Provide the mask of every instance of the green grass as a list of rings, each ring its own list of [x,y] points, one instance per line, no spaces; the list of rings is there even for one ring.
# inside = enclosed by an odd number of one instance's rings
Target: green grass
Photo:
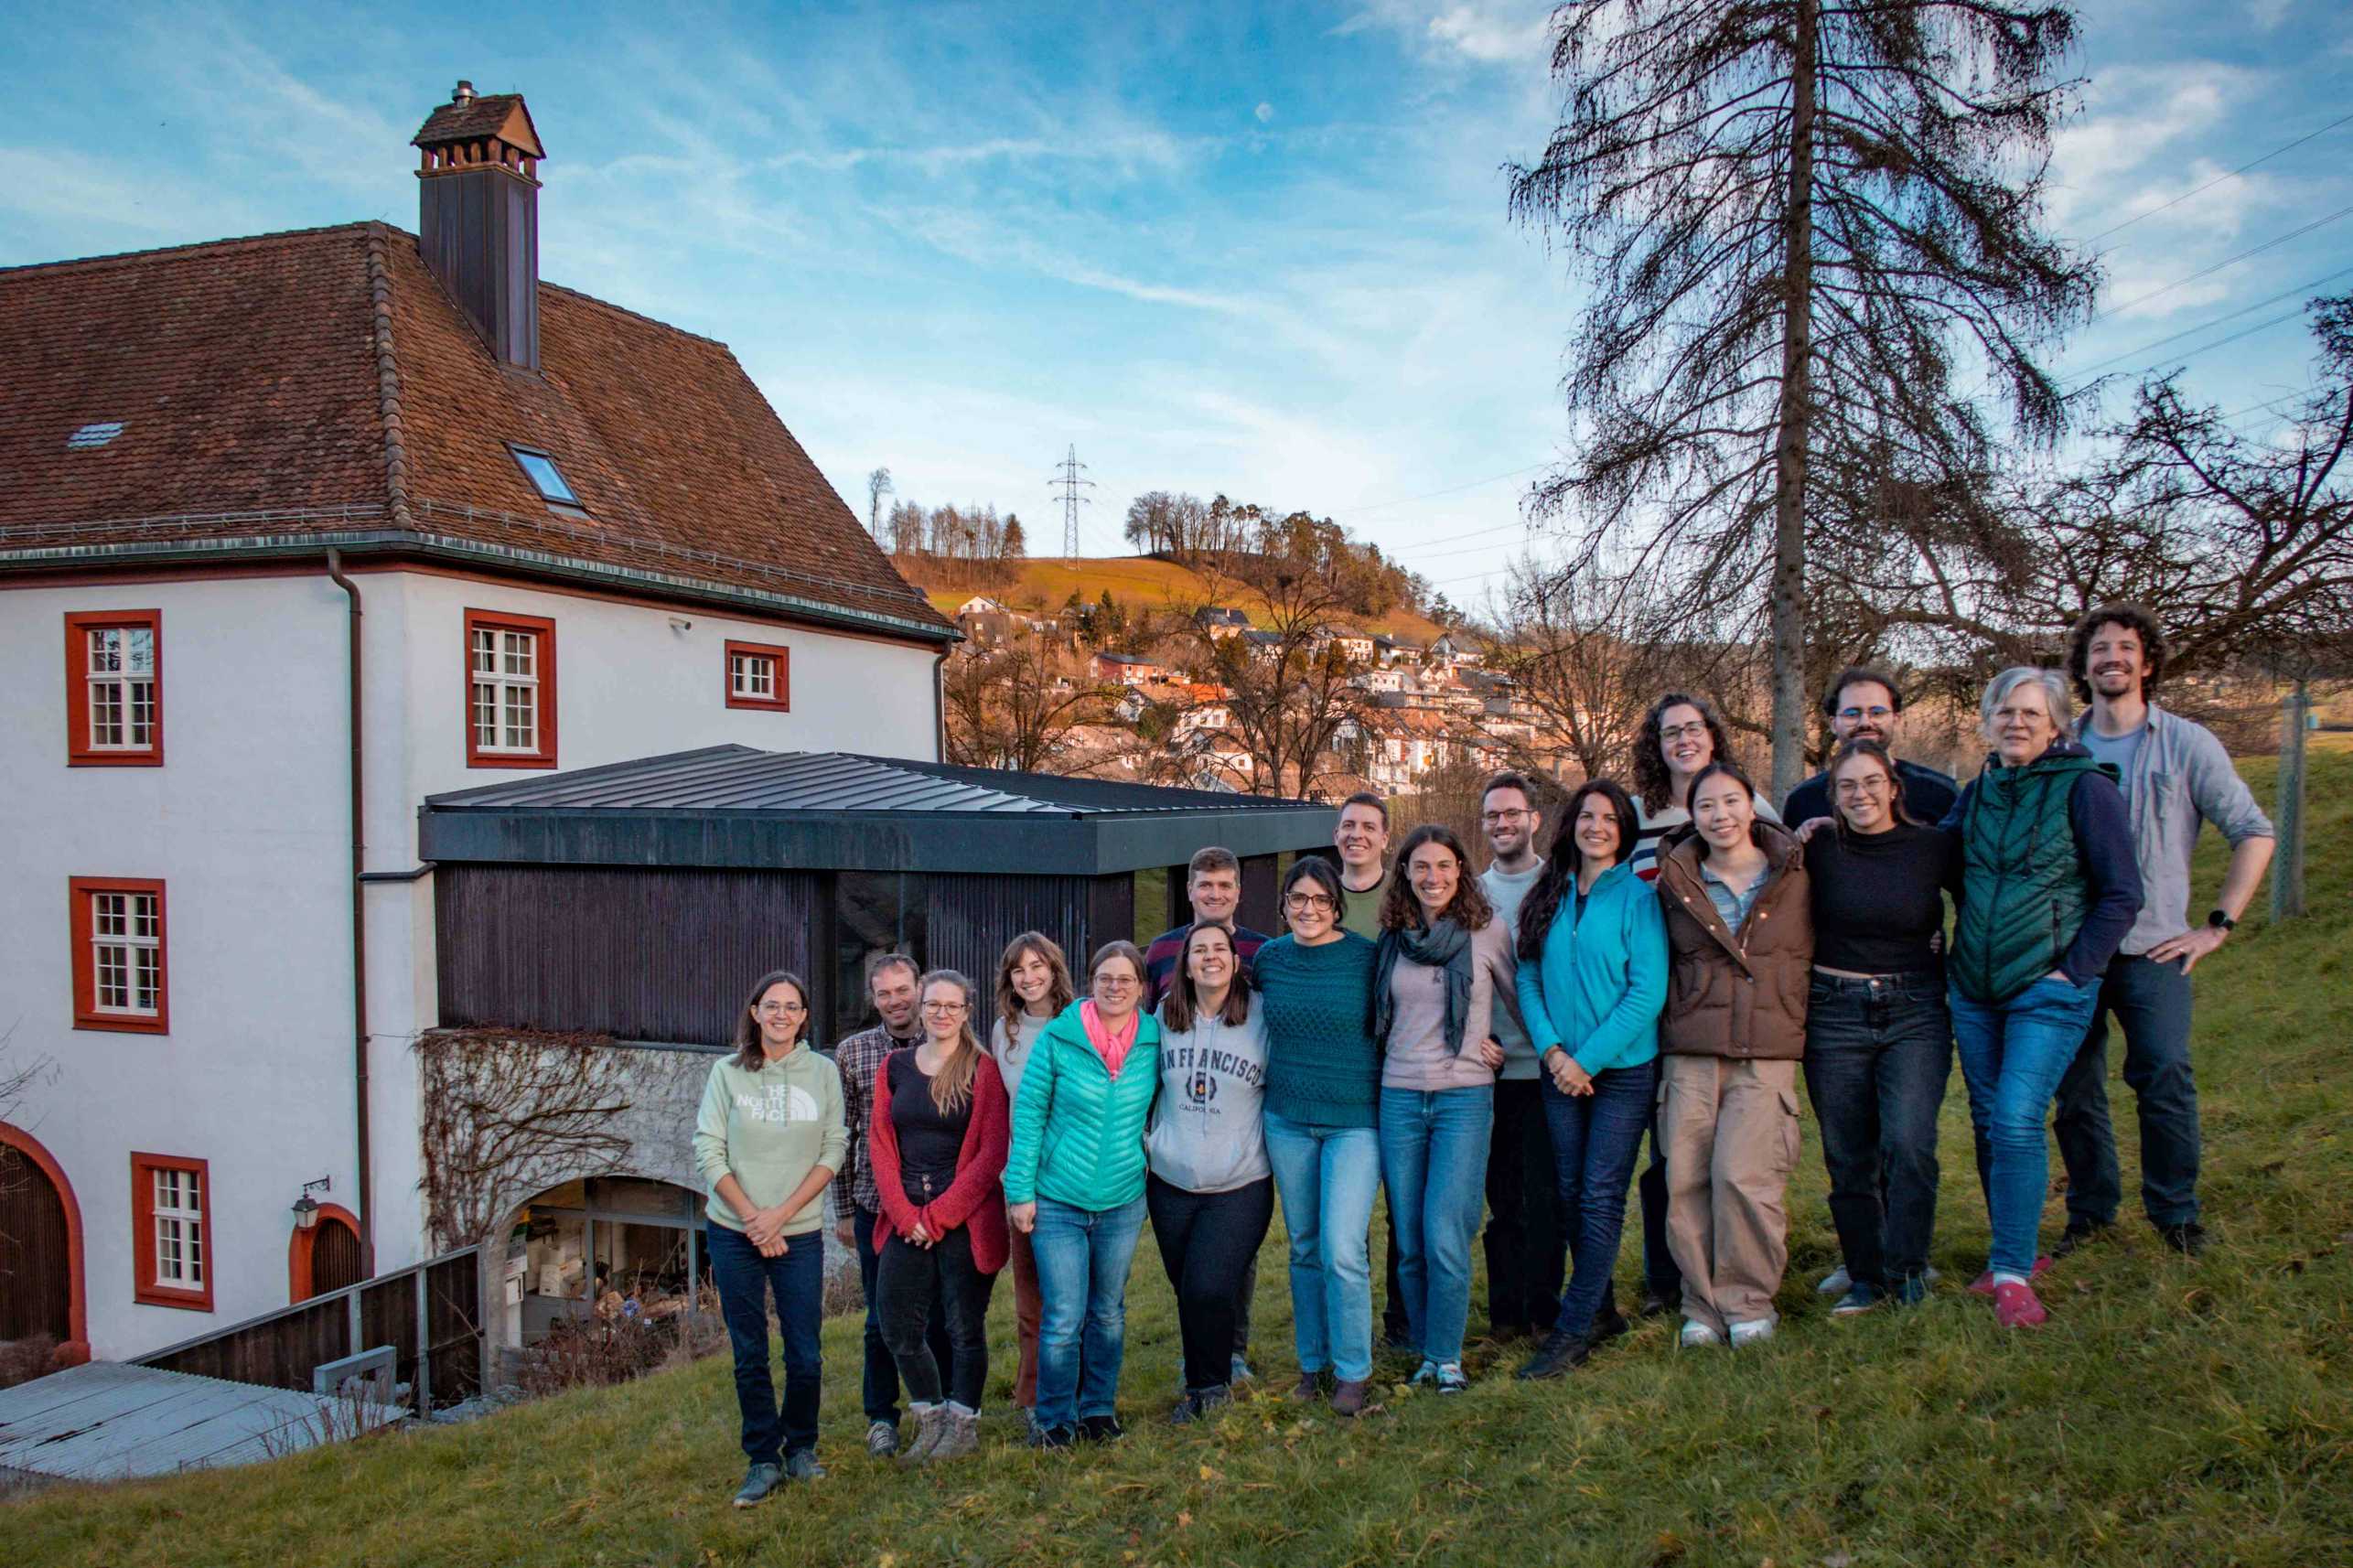
[[[2206,1209],[2218,1243],[2195,1264],[2168,1254],[2137,1221],[2062,1267],[2047,1292],[2053,1322],[2039,1334],[2003,1336],[1960,1284],[1981,1266],[1986,1237],[1957,1079],[1945,1112],[1945,1193],[1936,1258],[1947,1283],[1929,1306],[1833,1324],[1810,1285],[1834,1260],[1813,1138],[1800,1166],[1782,1337],[1757,1353],[1679,1355],[1653,1325],[1558,1385],[1520,1386],[1493,1350],[1473,1357],[1483,1380],[1458,1400],[1387,1391],[1379,1410],[1351,1426],[1258,1397],[1206,1431],[1162,1428],[1177,1353],[1168,1292],[1148,1240],[1134,1276],[1123,1410],[1134,1435],[1114,1450],[1044,1456],[1013,1447],[1004,1393],[1011,1372],[1009,1289],[998,1293],[988,1447],[972,1462],[912,1477],[866,1461],[859,1446],[856,1321],[828,1326],[824,1482],[744,1515],[725,1507],[740,1470],[725,1359],[612,1391],[556,1398],[459,1429],[398,1435],[237,1471],[44,1495],[0,1512],[0,1560],[30,1564],[508,1564],[1350,1563],[1849,1564],[2048,1563],[2327,1565],[2353,1560],[2353,1145],[2348,1138],[2353,754],[2316,757],[2309,919],[2273,930],[2258,916],[2198,976],[2197,1057],[2207,1135]],[[1270,1241],[1256,1308],[1259,1366],[1271,1385],[1291,1369],[1280,1239]],[[2209,836],[2198,887],[2215,887],[2220,857]],[[2128,1194],[2136,1182],[2129,1120],[2121,1127]],[[2268,800],[2272,769],[2257,761],[2247,771]]]

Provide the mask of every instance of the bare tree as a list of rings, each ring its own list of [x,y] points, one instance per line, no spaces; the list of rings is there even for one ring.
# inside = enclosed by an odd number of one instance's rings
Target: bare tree
[[[619,1119],[632,1105],[624,1056],[601,1036],[476,1029],[427,1032],[416,1043],[421,1070],[423,1187],[428,1227],[443,1250],[486,1240],[520,1203],[555,1181],[617,1171],[631,1148]]]
[[[881,503],[884,496],[893,493],[892,477],[887,467],[876,467],[869,473],[867,479],[870,505],[870,530],[878,542],[883,536]]]
[[[997,650],[963,654],[951,659],[943,676],[949,759],[960,765],[1049,772],[1067,751],[1069,732],[1102,708],[1105,698],[1101,684],[1061,670],[1038,639],[1026,638]]]
[[[1251,759],[1247,785],[1251,793],[1314,795],[1320,780],[1337,768],[1333,743],[1364,707],[1364,693],[1350,682],[1357,670],[1330,635],[1344,610],[1342,590],[1327,565],[1297,555],[1268,553],[1232,556],[1208,565],[1203,574],[1209,595],[1186,617],[1203,660],[1230,694],[1220,700],[1229,720],[1213,736]],[[1212,638],[1204,609],[1235,607],[1243,600],[1253,604],[1257,627],[1251,635]],[[1315,520],[1295,512],[1272,532],[1279,538],[1304,538]]]
[[[1972,400],[1953,389],[1958,349],[1980,362],[2029,442],[2054,438],[2068,408],[2034,351],[2090,308],[2097,269],[2038,231],[2051,127],[2071,104],[2071,85],[2050,80],[2075,34],[2068,6],[1986,0],[1573,0],[1555,14],[1553,70],[1566,87],[1565,114],[1536,164],[1511,167],[1511,210],[1522,223],[1560,228],[1593,285],[1563,382],[1580,455],[1536,488],[1540,512],[1585,510],[1590,544],[1624,520],[1641,520],[1644,569],[1671,572],[1703,613],[1762,600],[1772,648],[1773,792],[1794,786],[1804,766],[1807,557],[1810,530],[1860,523],[1850,549],[1903,549],[1858,496],[1821,508],[1809,491],[1838,478],[1891,471],[1922,485],[1986,470],[1990,436]]]

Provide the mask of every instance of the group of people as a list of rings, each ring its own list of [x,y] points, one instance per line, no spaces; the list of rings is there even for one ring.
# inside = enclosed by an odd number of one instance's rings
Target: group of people
[[[751,1467],[738,1506],[822,1471],[815,1457],[822,1194],[830,1184],[867,1301],[863,1395],[871,1455],[933,1464],[972,1452],[987,1370],[985,1316],[995,1274],[1012,1266],[1020,1363],[1014,1393],[1038,1447],[1114,1439],[1129,1267],[1147,1218],[1175,1294],[1184,1350],[1175,1423],[1199,1421],[1245,1379],[1257,1256],[1279,1200],[1287,1234],[1298,1399],[1361,1412],[1375,1365],[1370,1227],[1382,1189],[1390,1229],[1382,1337],[1439,1395],[1459,1392],[1482,1215],[1490,1336],[1533,1339],[1518,1377],[1559,1378],[1630,1326],[1612,1288],[1631,1184],[1640,1194],[1644,1294],[1633,1316],[1678,1313],[1681,1347],[1746,1346],[1772,1337],[1787,1257],[1786,1186],[1800,1155],[1800,1072],[1820,1129],[1843,1264],[1821,1283],[1840,1317],[1925,1299],[1939,1189],[1937,1120],[1958,1054],[1993,1241],[1974,1284],[2005,1328],[2046,1322],[2036,1277],[2113,1223],[2122,1197],[2105,1094],[2109,1020],[2119,1024],[2140,1120],[2145,1213],[2182,1253],[2201,1249],[2188,972],[2228,938],[2268,865],[2272,830],[2211,733],[2149,700],[2165,661],[2159,627],[2137,607],[2103,606],[2077,626],[2064,671],[2018,666],[1994,676],[1979,703],[1987,759],[1968,785],[1898,755],[1904,693],[1881,670],[1843,670],[1822,699],[1834,746],[1828,767],[1774,809],[1738,768],[1713,705],[1688,693],[1661,695],[1641,725],[1626,786],[1587,779],[1555,810],[1529,778],[1497,774],[1482,795],[1483,872],[1450,827],[1414,826],[1391,854],[1389,808],[1371,793],[1341,803],[1332,858],[1301,855],[1280,881],[1280,936],[1241,926],[1241,865],[1229,850],[1203,848],[1187,869],[1193,919],[1149,943],[1105,942],[1079,978],[1055,941],[1032,930],[1008,943],[990,990],[894,952],[876,956],[866,976],[879,1023],[824,1057],[811,1047],[808,988],[786,972],[763,976],[708,1084],[695,1141]],[[2190,850],[2209,821],[2233,845],[2228,874],[2203,925],[2189,924]],[[2054,1101],[2068,1218],[2049,1255],[2039,1247]],[[785,1338],[782,1408],[768,1379],[768,1295]]]

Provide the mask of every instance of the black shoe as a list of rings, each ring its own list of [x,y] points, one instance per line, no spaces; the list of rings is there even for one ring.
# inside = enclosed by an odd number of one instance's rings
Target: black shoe
[[[2112,1228],[2113,1223],[2070,1218],[2060,1239],[2054,1244],[2049,1254],[2055,1262],[2065,1258],[2087,1244],[2106,1235]]]
[[[1034,1427],[1028,1440],[1029,1446],[1039,1449],[1063,1449],[1072,1447],[1079,1439],[1078,1428],[1065,1424],[1056,1425]]]
[[[1077,1423],[1077,1435],[1080,1440],[1093,1443],[1107,1443],[1115,1441],[1124,1436],[1124,1432],[1115,1416],[1108,1415],[1081,1416]]]
[[[1667,1298],[1655,1292],[1646,1292],[1637,1310],[1636,1316],[1643,1320],[1669,1314],[1674,1309]]]
[[[1217,1385],[1196,1391],[1189,1391],[1176,1403],[1167,1419],[1171,1425],[1182,1426],[1195,1423],[1212,1414],[1217,1410],[1232,1402],[1230,1385]]]
[[[1588,1347],[1595,1347],[1630,1332],[1630,1323],[1617,1309],[1614,1302],[1606,1301],[1596,1315],[1585,1337]]]
[[[1547,1337],[1536,1355],[1519,1369],[1516,1377],[1524,1380],[1538,1380],[1558,1378],[1589,1359],[1590,1347],[1586,1338],[1556,1330]]]
[[[2202,1254],[2207,1243],[2207,1234],[2202,1225],[2195,1220],[2182,1224],[2157,1226],[2158,1234],[2168,1246],[2188,1257],[2196,1258]]]

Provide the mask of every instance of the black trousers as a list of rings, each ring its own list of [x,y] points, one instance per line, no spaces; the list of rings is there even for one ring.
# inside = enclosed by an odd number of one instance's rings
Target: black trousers
[[[1164,1266],[1176,1295],[1185,1363],[1184,1382],[1189,1391],[1228,1384],[1239,1316],[1250,1267],[1269,1229],[1273,1207],[1273,1185],[1270,1176],[1225,1193],[1193,1193],[1149,1175],[1146,1190],[1147,1208]]]
[[[987,1371],[986,1315],[995,1276],[980,1272],[972,1259],[969,1230],[960,1226],[929,1248],[919,1247],[895,1234],[885,1242],[878,1261],[876,1281],[883,1333],[912,1403],[933,1404],[946,1397],[972,1412],[980,1409]],[[929,1343],[936,1311],[943,1309],[951,1356],[945,1373]]]
[[[854,1240],[865,1303],[862,1379],[862,1402],[866,1420],[897,1426],[901,1419],[898,1405],[900,1384],[897,1365],[882,1331],[877,1283],[879,1257],[873,1240],[879,1218],[875,1212],[856,1206],[854,1215]],[[928,1338],[936,1361],[944,1364],[951,1359],[944,1307],[934,1305]]]
[[[1564,1266],[1553,1167],[1554,1155],[1540,1079],[1497,1080],[1494,1096],[1494,1119],[1484,1188],[1490,1215],[1483,1235],[1489,1325],[1497,1333],[1548,1332],[1560,1314]]]

